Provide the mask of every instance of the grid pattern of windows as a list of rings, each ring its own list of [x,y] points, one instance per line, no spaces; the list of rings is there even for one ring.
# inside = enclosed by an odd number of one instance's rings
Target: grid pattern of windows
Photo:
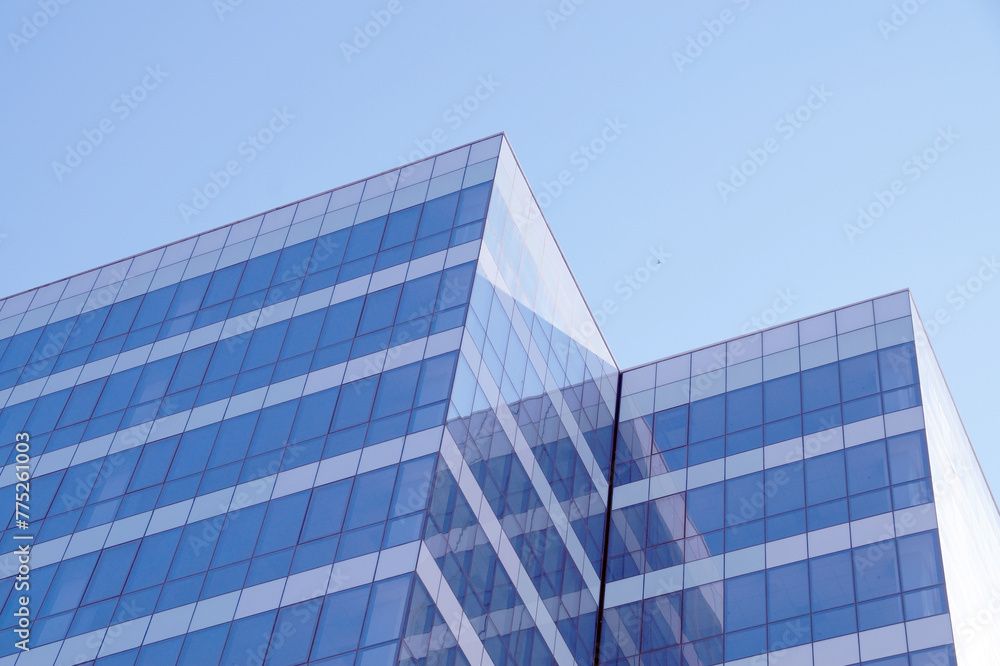
[[[499,135],[147,253],[0,301],[0,494],[14,495],[17,433],[29,432],[31,458],[31,652],[0,644],[0,666],[237,664],[416,665],[586,664],[700,666],[778,663],[794,666],[946,666],[993,652],[985,639],[955,641],[951,626],[979,626],[986,589],[969,575],[1000,541],[1000,520],[981,475],[960,491],[940,483],[959,465],[978,469],[907,293],[902,292],[622,372],[618,369],[504,136]],[[11,635],[16,624],[19,527],[11,517],[0,534],[0,630]],[[983,536],[970,539],[964,520],[975,521]]]
[[[734,662],[770,653],[793,654],[797,664],[823,658],[840,664],[873,663],[880,656],[900,655],[900,661],[954,663],[927,440],[922,421],[915,345],[907,294],[902,293],[625,372],[605,578],[608,588],[600,657],[603,663],[625,664],[638,655],[647,663],[708,665]],[[906,636],[921,626],[938,628],[929,646]],[[875,650],[863,637],[879,630],[898,634]]]
[[[500,144],[498,137],[69,280],[0,303],[0,432],[4,487],[11,491],[14,434],[27,431],[35,464],[32,482],[32,651],[21,657],[11,642],[0,648],[2,663],[191,664],[220,663],[393,663],[410,658],[454,661],[459,653],[455,637],[415,572],[439,461],[440,447]],[[9,632],[16,623],[14,577],[0,580],[5,612],[0,627]],[[0,542],[7,566],[19,531],[10,519]]]
[[[469,657],[475,663],[482,653],[494,664],[593,663],[618,372],[507,144],[503,144],[466,322],[467,339],[461,350],[443,449],[459,456],[435,491],[448,499],[432,515],[425,538],[451,590],[483,640],[483,649]],[[453,492],[455,477],[462,478],[461,492]]]

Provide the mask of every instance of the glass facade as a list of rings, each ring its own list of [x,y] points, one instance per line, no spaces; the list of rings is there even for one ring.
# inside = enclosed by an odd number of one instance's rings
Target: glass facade
[[[848,665],[987,664],[992,657],[956,659],[956,630],[945,583],[973,574],[979,586],[997,575],[997,513],[980,471],[977,488],[943,487],[935,451],[956,449],[934,428],[925,426],[925,401],[936,407],[943,397],[919,381],[928,370],[915,343],[915,314],[906,291],[866,302],[624,372],[616,454],[600,664],[801,664]],[[954,500],[981,516],[982,531],[975,531],[951,509]],[[998,634],[988,631],[977,636],[984,645]],[[948,558],[965,549],[961,564]],[[956,454],[969,460],[968,444]]]
[[[502,134],[213,231],[0,301],[0,497],[27,492],[27,524],[8,518],[0,546],[1,666],[231,664],[677,664],[900,665],[986,664],[997,653],[1000,519],[906,291],[623,372],[619,370]]]

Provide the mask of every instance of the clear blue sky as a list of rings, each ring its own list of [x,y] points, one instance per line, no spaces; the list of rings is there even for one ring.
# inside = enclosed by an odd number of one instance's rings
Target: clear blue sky
[[[990,260],[1000,252],[1000,127],[1000,6],[987,0],[850,0],[832,3],[750,0],[668,3],[554,0],[492,4],[406,0],[350,2],[228,0],[163,3],[8,0],[1,5],[0,87],[3,91],[0,174],[0,293],[10,294],[239,219],[501,130],[506,131],[592,308],[613,302],[603,329],[623,368],[727,338],[755,326],[787,321],[909,286],[926,321],[939,311],[946,321],[931,339],[992,487],[1000,489],[996,378],[1000,371],[1000,278]],[[621,287],[625,276],[640,277],[651,247],[672,255],[637,291]],[[860,206],[882,214],[858,224]],[[84,156],[66,154],[83,141]]]

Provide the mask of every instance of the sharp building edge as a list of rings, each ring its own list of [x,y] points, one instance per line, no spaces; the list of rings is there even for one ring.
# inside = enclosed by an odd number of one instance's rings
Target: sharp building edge
[[[908,292],[898,292],[630,369],[619,368],[503,133],[0,301],[0,494],[25,506],[7,522],[0,547],[3,604],[0,666],[232,664],[462,664],[833,666],[979,666],[1000,652],[1000,517]]]

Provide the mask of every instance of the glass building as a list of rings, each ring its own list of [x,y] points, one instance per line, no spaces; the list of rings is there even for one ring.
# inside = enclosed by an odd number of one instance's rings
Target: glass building
[[[257,216],[0,301],[0,492],[14,505],[30,457],[26,516],[10,516],[0,546],[1,666],[231,664],[247,665],[520,664],[906,666],[991,664],[1000,650],[1000,516],[906,291],[626,371],[618,369],[503,134]]]

